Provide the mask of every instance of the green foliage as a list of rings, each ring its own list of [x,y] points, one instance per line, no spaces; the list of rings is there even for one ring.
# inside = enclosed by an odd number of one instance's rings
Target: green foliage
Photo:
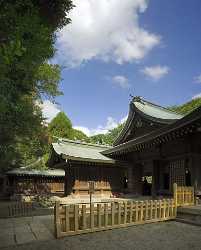
[[[54,65],[46,63],[43,63],[38,69],[37,73],[36,74],[36,84],[37,92],[40,96],[37,97],[41,99],[41,96],[51,99],[50,98],[63,94],[62,92],[58,90],[60,81],[61,79],[61,69],[59,65]]]
[[[51,139],[56,140],[58,139],[54,139],[54,137],[63,138],[74,140],[78,140],[88,142],[90,142],[90,139],[81,131],[73,128],[72,125],[71,121],[66,115],[64,112],[59,112],[56,117],[49,123],[48,127],[49,135],[53,138]]]
[[[197,108],[201,106],[201,98],[197,98],[195,99],[194,99],[182,105],[177,106],[173,106],[169,107],[169,109],[178,113],[185,115],[191,112]]]
[[[60,69],[58,65],[50,65],[46,63],[54,54],[55,31],[71,21],[65,16],[73,6],[71,0],[51,0],[47,1],[33,0],[8,0],[6,1],[0,1],[0,112],[0,166],[8,167],[20,164],[25,154],[23,150],[30,142],[30,148],[32,148],[31,141],[41,133],[43,120],[41,111],[37,104],[37,100],[45,96],[53,98],[59,94],[58,86],[60,79]]]
[[[85,134],[81,131],[76,129],[72,129],[72,134],[71,138],[74,140],[78,140],[86,142],[90,142],[90,138]]]
[[[61,138],[71,138],[72,134],[72,124],[70,120],[65,114],[64,112],[59,112],[56,117],[52,120],[48,126],[48,129],[51,136],[55,136]]]
[[[122,129],[124,125],[124,123],[122,124],[120,124],[115,128],[111,130],[107,133],[105,134],[101,134],[95,135],[90,137],[92,143],[112,145],[114,141],[115,140]]]

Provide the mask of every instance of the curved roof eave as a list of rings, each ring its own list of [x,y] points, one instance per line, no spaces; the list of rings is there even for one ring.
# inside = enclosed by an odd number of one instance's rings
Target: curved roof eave
[[[175,131],[191,124],[198,121],[198,120],[201,121],[201,107],[197,108],[197,109],[185,116],[181,119],[177,120],[176,122],[151,132],[151,133],[143,135],[143,136],[136,138],[124,143],[118,145],[110,149],[104,151],[101,153],[105,155],[111,157],[111,154],[115,152],[119,152],[123,150],[127,149],[136,145],[139,145],[143,143],[146,143],[152,140],[159,138],[160,136],[164,136],[167,135],[167,134]]]
[[[129,130],[132,124],[135,117],[136,112],[137,113],[142,117],[153,122],[154,122],[165,125],[171,124],[172,123],[184,117],[182,115],[178,114],[158,105],[152,103],[144,100],[140,97],[134,97],[130,104],[129,114],[126,122],[125,125],[114,142],[112,146],[116,146],[121,143],[122,143],[122,141],[125,137]],[[143,105],[145,106],[143,110]]]

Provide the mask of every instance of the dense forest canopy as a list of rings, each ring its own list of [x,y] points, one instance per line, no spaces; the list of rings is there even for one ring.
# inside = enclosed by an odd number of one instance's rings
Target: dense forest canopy
[[[36,153],[35,157],[41,156],[46,150],[47,142],[42,139],[46,138],[46,130],[43,125],[43,119],[41,109],[38,104],[44,97],[53,99],[61,93],[58,88],[61,79],[60,75],[61,71],[59,65],[51,65],[47,63],[49,59],[53,57],[55,50],[54,46],[55,42],[55,32],[70,22],[70,19],[66,16],[73,7],[72,0],[8,0],[6,1],[0,1],[0,84],[1,88],[0,95],[0,166],[0,170],[14,166],[20,166],[28,155]]]

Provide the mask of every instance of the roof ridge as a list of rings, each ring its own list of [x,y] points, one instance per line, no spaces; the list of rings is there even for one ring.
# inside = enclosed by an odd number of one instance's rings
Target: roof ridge
[[[139,102],[143,103],[144,102],[151,105],[159,108],[166,111],[166,112],[178,115],[183,116],[183,115],[177,112],[171,110],[166,107],[162,106],[158,104],[156,104],[152,102],[146,100],[139,96],[135,97],[134,97],[132,101],[133,103],[135,102]]]
[[[111,146],[107,145],[96,144],[83,142],[84,141],[80,141],[76,140],[78,141],[68,139],[66,138],[59,138],[58,140],[58,144],[60,141],[61,143],[64,142],[64,143],[67,142],[74,144],[78,144],[83,145],[96,147],[103,148],[111,148]]]

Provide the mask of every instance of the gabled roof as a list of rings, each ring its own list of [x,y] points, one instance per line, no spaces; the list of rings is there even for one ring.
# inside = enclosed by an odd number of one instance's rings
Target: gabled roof
[[[130,105],[129,114],[126,122],[125,125],[119,135],[116,139],[114,143],[114,146],[125,142],[125,139],[130,132],[134,123],[137,118],[137,117],[141,117],[143,119],[152,123],[152,122],[162,126],[170,124],[182,118],[183,116],[158,105],[152,103],[145,100],[140,97],[134,97],[130,103]],[[150,127],[150,130],[154,129]]]
[[[11,175],[24,176],[33,176],[50,177],[64,177],[65,175],[65,171],[62,169],[53,169],[43,170],[39,170],[31,169],[33,170],[28,170],[24,168],[17,168],[19,169],[14,169],[7,172],[7,175]]]
[[[137,111],[139,111],[143,114],[150,117],[150,119],[154,119],[153,120],[157,119],[158,121],[159,122],[167,124],[174,122],[174,121],[182,118],[183,116],[174,112],[169,110],[169,109],[163,107],[156,104],[154,104],[143,99],[139,97],[135,97],[134,99],[133,97],[132,103]]]
[[[76,161],[94,162],[111,163],[115,163],[115,160],[112,159],[101,154],[101,152],[110,148],[112,148],[111,147],[94,144],[91,144],[78,141],[74,141],[66,139],[59,139],[58,143],[53,143],[52,145],[54,150],[56,154],[61,156],[64,160],[65,159]]]
[[[116,154],[123,154],[127,152],[141,151],[142,150],[147,147],[150,147],[157,144],[168,141],[173,139],[199,130],[200,132],[201,122],[201,107],[200,107],[195,110],[194,111],[173,123],[163,127],[143,136],[134,139],[116,146],[103,152],[102,153],[107,156],[112,157]]]

